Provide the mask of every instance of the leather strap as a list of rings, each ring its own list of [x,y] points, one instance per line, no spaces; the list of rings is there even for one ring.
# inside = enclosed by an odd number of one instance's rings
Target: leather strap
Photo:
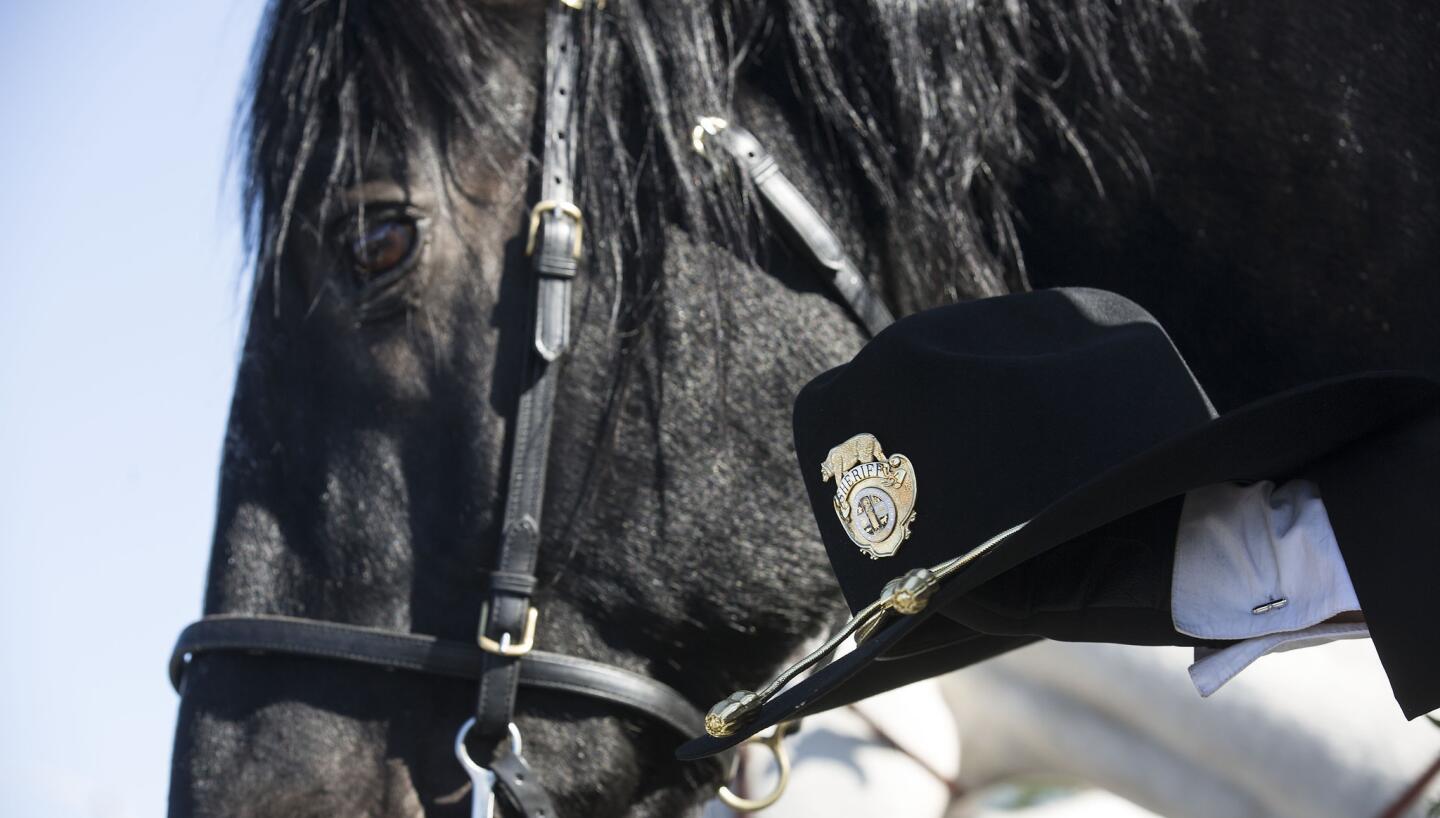
[[[283,616],[216,615],[194,622],[182,631],[169,658],[170,683],[179,692],[188,657],[210,652],[271,653],[348,662],[470,680],[479,679],[482,651],[474,644],[373,628]],[[610,703],[661,722],[686,739],[702,730],[703,714],[675,689],[646,676],[586,659],[535,650],[518,659],[520,687],[577,695]]]
[[[557,815],[547,791],[539,783],[538,779],[522,755],[514,754],[508,748],[500,751],[489,767],[503,796],[526,818],[553,818]]]
[[[575,204],[573,173],[576,163],[579,117],[578,93],[581,46],[579,25],[582,12],[562,0],[552,0],[547,22],[544,128],[542,156],[541,203]],[[530,237],[532,261],[538,280],[536,298],[535,348],[544,361],[556,361],[568,345],[570,326],[570,282],[578,273],[583,225],[575,217],[555,208],[541,212],[540,235]]]
[[[883,301],[852,262],[839,239],[813,205],[782,172],[774,159],[753,134],[739,126],[729,124],[708,138],[724,149],[748,175],[775,217],[788,227],[799,247],[828,278],[832,286],[864,329],[873,337],[895,320]]]
[[[578,270],[582,224],[573,202],[578,108],[576,101],[580,58],[579,11],[562,0],[552,0],[547,19],[541,197],[532,217],[539,234],[531,237],[530,246],[535,283],[534,349],[525,349],[516,364],[523,372],[523,387],[515,418],[502,532],[480,636],[499,642],[508,634],[511,644],[520,642],[527,626],[539,548],[546,472],[551,435],[559,359],[569,342],[570,285]],[[522,667],[517,658],[487,651],[482,658],[473,732],[480,740],[498,744],[504,740],[515,709],[515,699]]]

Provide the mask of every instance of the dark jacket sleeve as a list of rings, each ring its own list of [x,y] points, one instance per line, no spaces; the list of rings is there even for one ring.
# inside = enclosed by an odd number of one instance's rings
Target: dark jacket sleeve
[[[1318,485],[1376,648],[1405,717],[1413,719],[1440,706],[1440,408],[1432,407],[1418,416],[1359,441],[1316,465],[1309,475]]]

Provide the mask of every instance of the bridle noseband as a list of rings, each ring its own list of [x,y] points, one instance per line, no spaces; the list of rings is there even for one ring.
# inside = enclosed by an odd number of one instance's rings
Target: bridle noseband
[[[188,626],[181,633],[173,649],[169,667],[170,680],[177,690],[181,687],[187,656],[220,651],[272,653],[342,661],[478,682],[482,649],[475,644],[361,626],[292,617],[221,614],[210,616]],[[592,660],[533,649],[519,659],[519,686],[525,688],[579,695],[623,707],[635,715],[645,715],[687,737],[698,733],[704,720],[698,709],[677,691],[646,676]]]
[[[533,649],[539,610],[533,605],[545,483],[560,359],[569,345],[571,286],[583,259],[583,214],[574,201],[574,175],[579,114],[577,98],[581,44],[579,24],[586,0],[553,0],[547,13],[540,201],[532,208],[526,249],[535,281],[533,339],[517,363],[524,375],[514,426],[502,532],[474,644],[333,622],[281,616],[210,615],[184,628],[172,652],[169,677],[180,691],[187,657],[218,651],[269,652],[358,663],[476,681],[479,687],[474,714],[458,731],[454,750],[474,785],[473,815],[493,814],[493,787],[498,786],[508,802],[525,818],[550,818],[556,814],[548,794],[523,756],[521,735],[513,723],[517,693],[523,687],[586,697],[620,707],[669,727],[683,740],[702,732],[704,719],[700,710],[672,687],[646,676],[591,660]],[[845,254],[839,240],[751,134],[717,119],[705,118],[694,134],[695,149],[703,153],[707,139],[723,148],[751,178],[756,189],[868,333],[875,334],[892,320],[886,307]],[[484,765],[471,758],[468,746],[483,747],[492,754]]]

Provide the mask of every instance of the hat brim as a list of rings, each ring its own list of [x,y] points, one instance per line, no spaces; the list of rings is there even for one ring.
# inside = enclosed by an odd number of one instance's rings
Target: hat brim
[[[977,635],[981,646],[952,656],[944,642],[926,651],[905,651],[900,643],[954,599],[1019,564],[1080,535],[1139,510],[1206,485],[1237,480],[1280,479],[1440,400],[1440,381],[1412,373],[1377,372],[1350,376],[1307,385],[1249,404],[1158,445],[1106,471],[1052,503],[984,555],[944,581],[924,611],[895,619],[853,650],[769,701],[735,733],[723,738],[701,736],[681,746],[675,754],[680,760],[694,760],[724,751],[774,724],[822,711],[957,668],[1033,640],[1029,637]],[[904,658],[876,662],[894,649]],[[965,544],[956,554],[977,544]]]

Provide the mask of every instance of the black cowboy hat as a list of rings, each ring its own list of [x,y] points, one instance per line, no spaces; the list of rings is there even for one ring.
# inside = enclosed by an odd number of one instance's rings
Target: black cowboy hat
[[[1219,416],[1161,326],[1142,308],[1116,294],[1088,289],[1057,289],[968,302],[912,315],[881,333],[849,363],[821,375],[800,392],[795,409],[795,442],[801,470],[831,563],[863,637],[855,649],[781,693],[779,683],[755,696],[737,695],[713,709],[706,735],[681,746],[677,756],[688,760],[719,752],[776,723],[823,710],[983,660],[1036,639],[1034,633],[981,631],[945,614],[963,607],[970,591],[1064,544],[1089,547],[1085,535],[1116,524],[1162,532],[1147,544],[1153,554],[1173,553],[1173,527],[1156,526],[1146,514],[1193,489],[1216,483],[1304,476],[1319,483],[1369,622],[1407,613],[1367,599],[1365,578],[1389,570],[1375,561],[1387,544],[1372,540],[1388,523],[1351,508],[1350,498],[1384,486],[1404,493],[1406,485],[1437,486],[1440,457],[1362,459],[1339,469],[1327,463],[1398,428],[1440,414],[1440,382],[1416,373],[1365,373],[1303,386]],[[1191,643],[1173,633],[1167,611],[1127,627],[1138,643]],[[1403,634],[1384,644],[1375,640],[1388,669],[1418,647]],[[1390,674],[1407,713],[1434,696],[1403,690]],[[1437,542],[1440,526],[1433,514],[1410,532]]]

